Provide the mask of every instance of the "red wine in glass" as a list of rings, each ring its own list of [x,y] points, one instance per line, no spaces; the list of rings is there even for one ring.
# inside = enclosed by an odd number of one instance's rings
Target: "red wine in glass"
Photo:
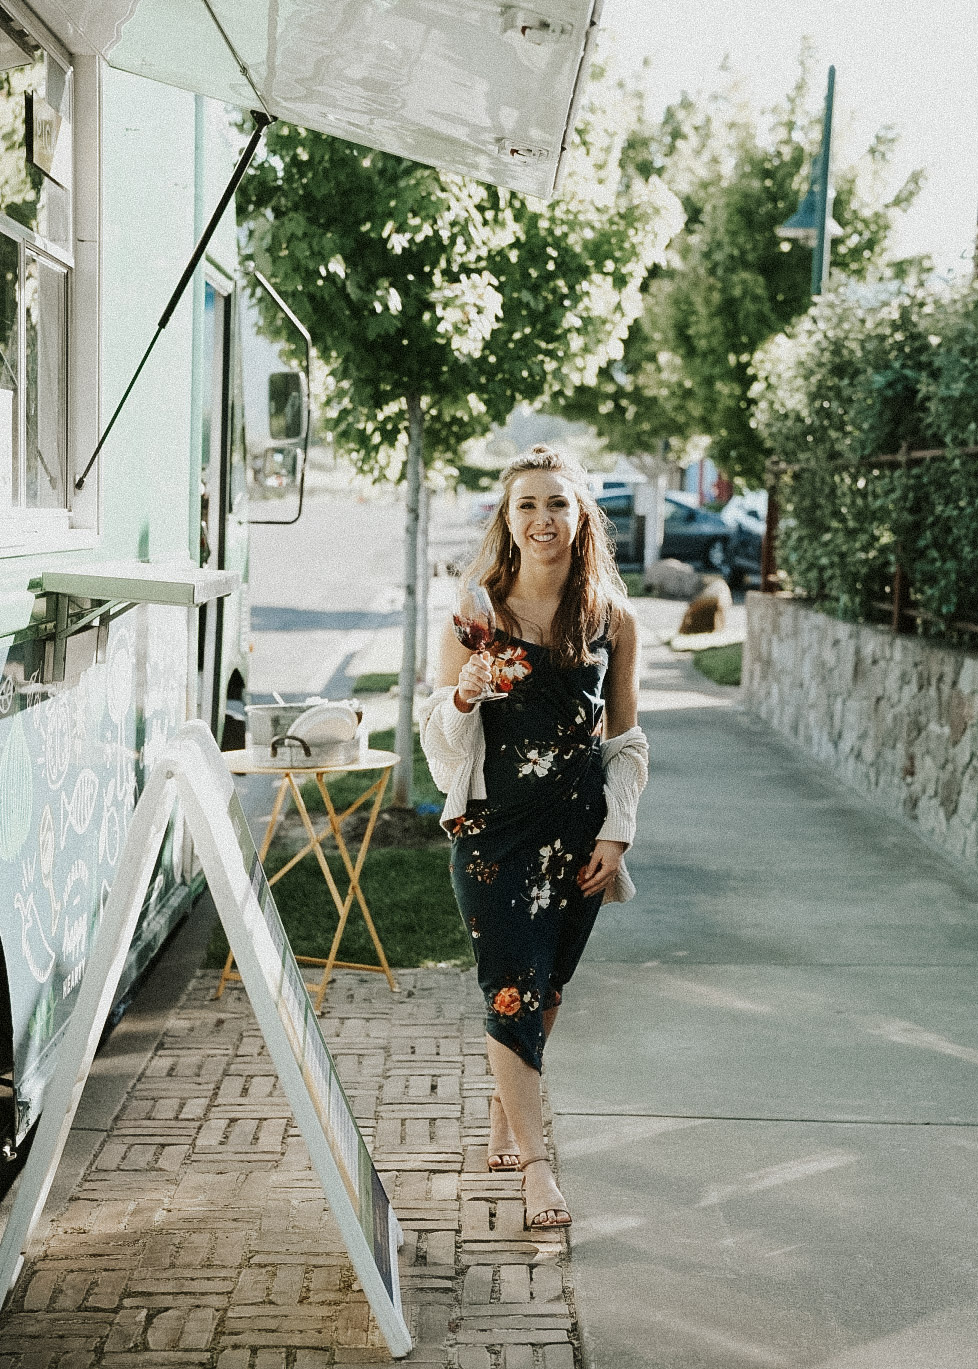
[[[463,618],[457,614],[452,618],[457,637],[464,646],[471,651],[480,652],[487,650],[493,635],[482,623]]]
[[[485,587],[475,582],[470,582],[460,587],[453,615],[453,628],[458,639],[470,652],[487,653],[495,637],[496,627],[495,615],[490,597]],[[508,697],[503,693],[488,688],[471,702],[479,702]]]

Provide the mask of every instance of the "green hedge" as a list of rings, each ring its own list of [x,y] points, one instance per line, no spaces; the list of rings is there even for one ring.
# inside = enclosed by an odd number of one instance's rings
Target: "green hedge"
[[[850,285],[820,300],[788,336],[777,336],[755,357],[754,420],[777,457],[788,467],[780,479],[782,523],[779,539],[779,562],[785,586],[844,619],[879,620],[873,604],[887,597],[898,559],[909,577],[913,605],[932,617],[921,619],[920,630],[954,638],[953,620],[978,621],[978,458],[960,450],[978,444],[978,290],[973,283],[953,289],[890,282],[872,287]],[[910,450],[942,448],[946,454],[917,465],[874,464],[874,459],[904,447]]]

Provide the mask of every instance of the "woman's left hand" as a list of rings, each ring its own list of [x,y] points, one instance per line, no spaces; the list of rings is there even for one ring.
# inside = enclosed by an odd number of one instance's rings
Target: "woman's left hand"
[[[624,853],[627,848],[624,843],[608,840],[598,840],[596,844],[591,859],[578,873],[577,882],[585,896],[590,896],[607,889],[613,882],[619,871]]]

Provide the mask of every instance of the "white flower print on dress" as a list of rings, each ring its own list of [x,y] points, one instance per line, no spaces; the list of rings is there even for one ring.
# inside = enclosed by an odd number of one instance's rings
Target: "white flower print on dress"
[[[541,864],[541,875],[546,876],[553,881],[558,882],[566,875],[569,866],[573,860],[573,855],[563,849],[561,840],[557,837],[551,845],[540,848]]]
[[[541,752],[539,748],[529,748],[524,755],[524,763],[518,767],[518,775],[522,777],[533,775],[541,777],[546,775],[552,767],[556,753],[551,750]]]
[[[530,918],[534,918],[537,912],[549,906],[552,894],[552,889],[549,880],[544,879],[539,883],[531,887],[528,894],[530,902]]]

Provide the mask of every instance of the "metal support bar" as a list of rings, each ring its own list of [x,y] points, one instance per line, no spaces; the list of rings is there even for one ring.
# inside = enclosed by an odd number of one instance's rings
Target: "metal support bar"
[[[829,265],[831,238],[827,230],[830,211],[829,190],[834,89],[836,71],[834,65],[829,67],[821,147],[816,188],[817,201],[816,224],[816,240],[812,255],[811,292],[813,297],[820,295],[829,273]]]
[[[891,626],[894,633],[899,633],[905,630],[904,619],[909,616],[910,602],[908,577],[901,563],[897,560],[894,570],[892,589],[892,605]]]
[[[69,605],[67,596],[57,595],[55,602],[55,628],[53,636],[46,643],[44,655],[45,659],[45,683],[51,683],[64,681],[68,637]]]
[[[263,111],[252,111],[252,117],[255,122],[255,128],[223,193],[187,265],[162,314],[154,334],[81,475],[75,480],[75,490],[81,490],[91,470],[131,393],[162,332],[166,327],[206,251],[217,228],[252,160],[265,130],[275,119]]]
[[[97,622],[101,629],[136,606],[138,601],[99,601],[90,608],[72,616],[69,609],[70,595],[57,594],[52,596],[56,602],[54,619],[47,618],[14,634],[12,638],[14,645],[28,641],[58,638],[65,640]]]

